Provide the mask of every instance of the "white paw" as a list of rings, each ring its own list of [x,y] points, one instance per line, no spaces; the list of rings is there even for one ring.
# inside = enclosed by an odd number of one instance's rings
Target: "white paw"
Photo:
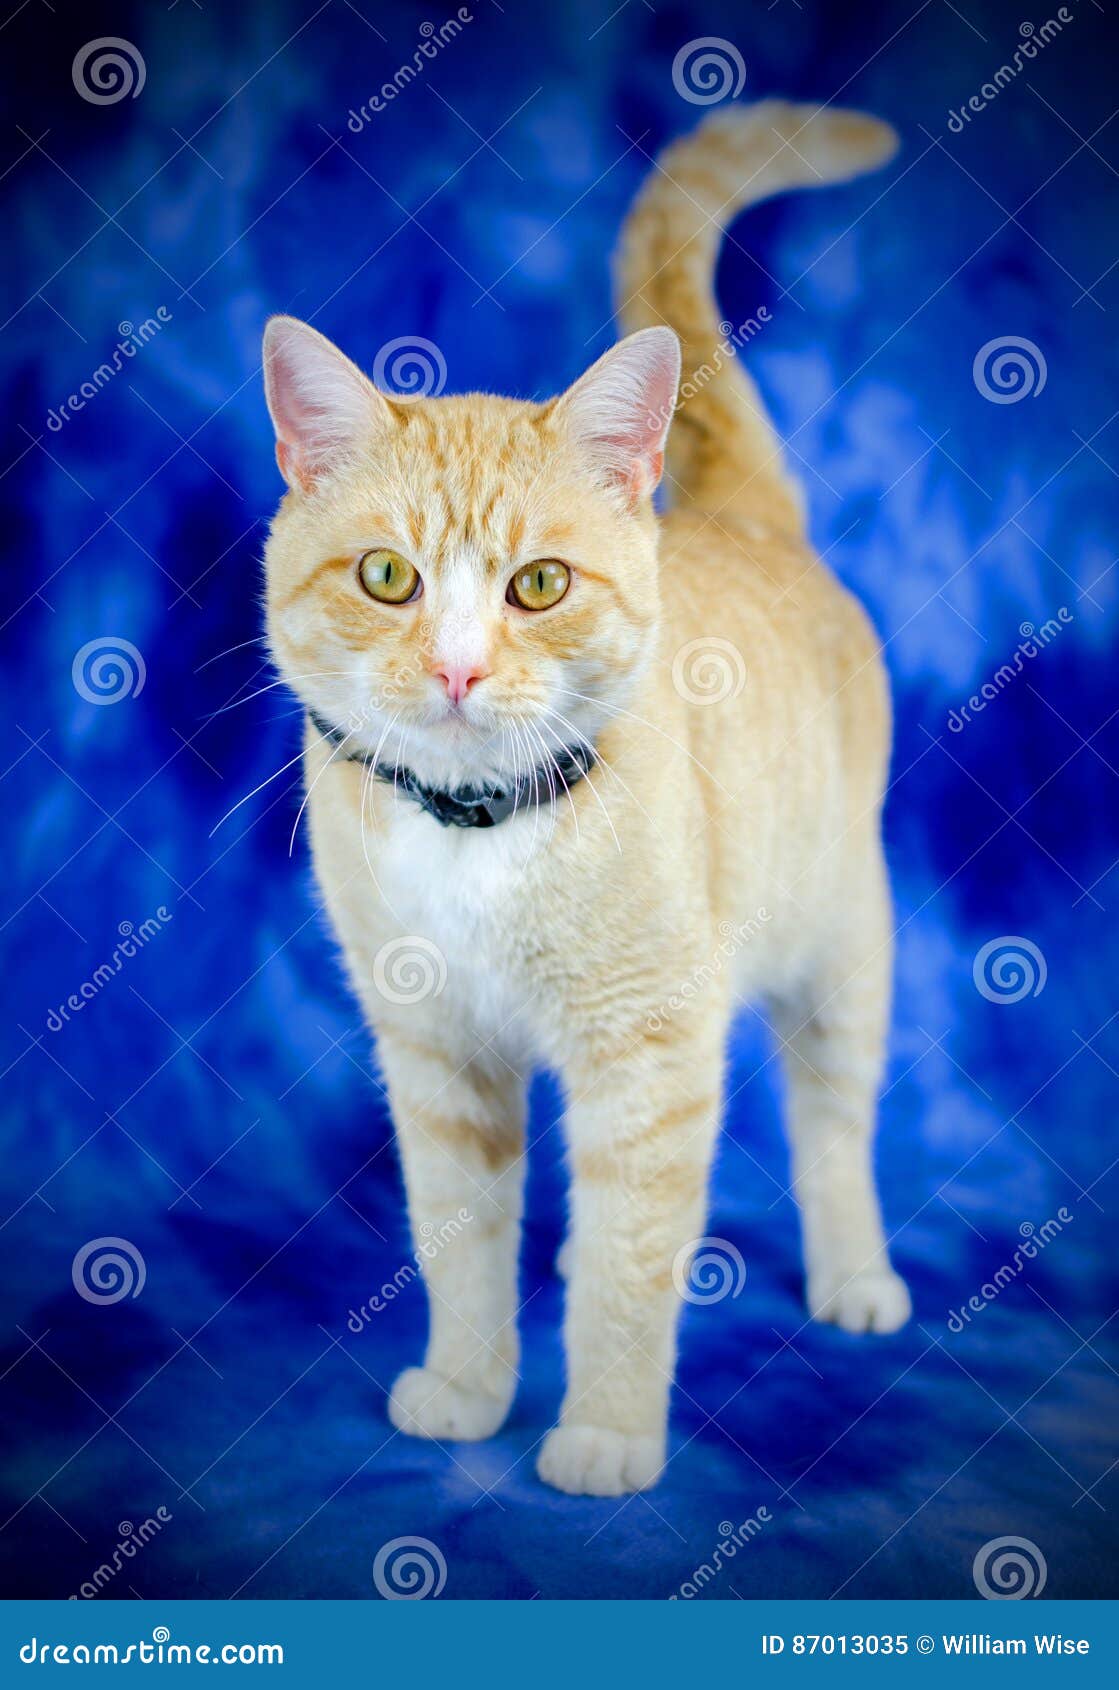
[[[867,1268],[844,1283],[835,1284],[834,1275],[829,1283],[821,1277],[810,1277],[808,1300],[810,1314],[817,1320],[836,1324],[847,1332],[888,1334],[896,1331],[909,1319],[911,1312],[910,1296],[904,1281],[891,1268]]]
[[[585,1425],[556,1426],[544,1440],[537,1465],[538,1474],[547,1483],[571,1495],[617,1496],[649,1488],[656,1482],[664,1463],[663,1440],[651,1437],[631,1436],[613,1430]]]
[[[565,1281],[570,1278],[572,1259],[572,1242],[569,1236],[560,1246],[555,1259],[555,1264],[557,1275]]]
[[[435,1439],[474,1441],[492,1436],[506,1419],[512,1396],[512,1385],[500,1396],[479,1391],[449,1380],[432,1370],[417,1367],[408,1369],[397,1378],[388,1402],[389,1419],[397,1429],[410,1435]]]

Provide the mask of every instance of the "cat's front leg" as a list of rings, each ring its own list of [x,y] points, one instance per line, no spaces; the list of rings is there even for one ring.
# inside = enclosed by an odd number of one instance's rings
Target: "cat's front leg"
[[[708,1170],[718,1121],[721,1085],[722,1022],[717,1029],[642,1036],[629,1050],[611,1054],[571,1075],[567,1118],[572,1180],[572,1222],[569,1238],[566,1322],[567,1388],[559,1425],[545,1439],[537,1465],[542,1479],[572,1494],[618,1495],[652,1486],[664,1463],[679,1300],[673,1263],[703,1231]]]
[[[409,1368],[396,1379],[387,1409],[394,1426],[406,1433],[440,1439],[480,1439],[492,1435],[505,1420],[516,1387],[518,1354],[516,1286],[524,1159],[524,1083],[488,1050],[461,1061],[447,1041],[446,1023],[410,1014],[408,1028],[381,1028],[377,1045],[386,1076],[404,1173],[413,1237],[429,1299],[429,1334],[424,1366]]]

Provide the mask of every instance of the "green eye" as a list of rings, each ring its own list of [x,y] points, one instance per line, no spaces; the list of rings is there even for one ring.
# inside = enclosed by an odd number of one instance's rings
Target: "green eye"
[[[516,573],[510,582],[507,596],[510,601],[527,610],[539,611],[551,608],[564,597],[570,584],[570,571],[567,565],[557,560],[538,560]]]
[[[421,584],[419,575],[414,566],[397,552],[383,548],[368,552],[361,557],[358,567],[358,575],[364,589],[373,598],[382,603],[402,604],[415,597]]]

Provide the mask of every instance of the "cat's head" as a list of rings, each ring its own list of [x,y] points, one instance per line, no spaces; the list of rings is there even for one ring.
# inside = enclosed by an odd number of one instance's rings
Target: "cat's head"
[[[656,526],[652,506],[679,377],[679,344],[670,329],[646,329],[617,344],[562,396],[543,405],[478,394],[408,400],[383,395],[334,345],[307,324],[279,316],[265,330],[264,371],[280,469],[290,487],[274,520],[266,553],[269,643],[280,670],[311,710],[349,736],[348,749],[408,765],[427,782],[454,785],[511,776],[548,763],[548,752],[588,740],[621,708],[652,652],[657,630]]]

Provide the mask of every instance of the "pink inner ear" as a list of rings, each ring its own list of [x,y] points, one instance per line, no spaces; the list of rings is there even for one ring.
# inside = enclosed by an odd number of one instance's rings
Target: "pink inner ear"
[[[630,336],[606,354],[572,387],[562,401],[572,434],[597,461],[600,470],[608,480],[624,488],[632,502],[653,491],[662,475],[665,442],[674,411],[680,372],[679,344],[673,331],[655,327]]]
[[[289,318],[273,318],[266,327],[263,354],[266,395],[277,438],[277,462],[288,483],[308,492],[318,476],[370,435],[379,418],[379,396],[364,376],[333,344],[308,325]]]

